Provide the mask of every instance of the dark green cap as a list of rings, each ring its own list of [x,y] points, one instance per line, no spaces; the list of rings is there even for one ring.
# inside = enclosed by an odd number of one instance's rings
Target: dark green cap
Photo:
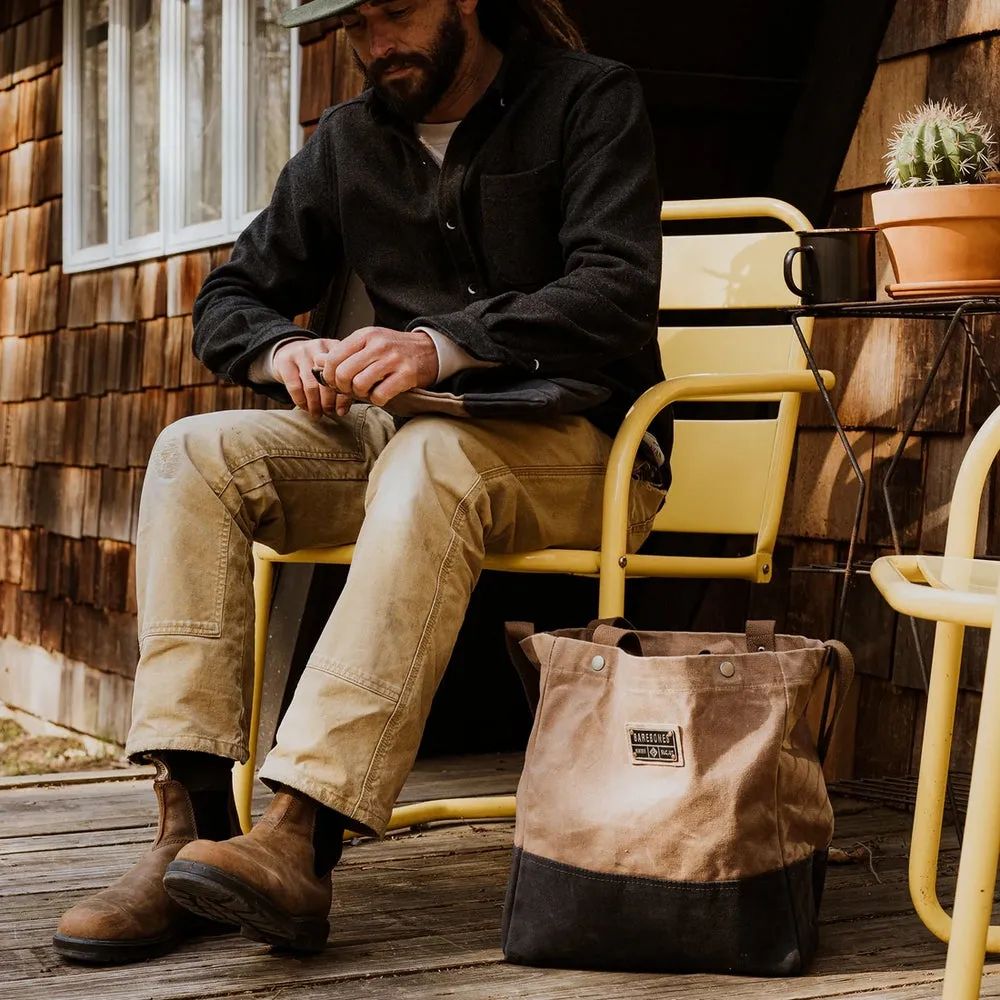
[[[283,26],[289,28],[298,26],[328,17],[340,15],[361,5],[366,0],[311,0],[300,6],[290,8],[281,15],[280,22]]]

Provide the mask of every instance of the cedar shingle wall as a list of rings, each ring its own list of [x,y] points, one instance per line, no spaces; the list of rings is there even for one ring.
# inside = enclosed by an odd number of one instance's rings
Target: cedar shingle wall
[[[0,4],[0,700],[75,729],[121,742],[127,731],[132,678],[137,657],[134,581],[136,516],[146,461],[161,427],[187,414],[266,404],[262,396],[218,382],[191,354],[191,307],[207,271],[228,255],[228,246],[97,272],[61,274],[61,106],[62,8],[58,0],[6,0]],[[302,122],[308,132],[326,106],[356,91],[359,81],[338,35],[322,24],[303,31]]]
[[[118,740],[124,739],[135,659],[134,554],[135,516],[146,458],[161,426],[188,413],[261,404],[249,391],[219,384],[190,355],[190,308],[200,282],[226,248],[70,277],[61,274],[61,7],[57,0],[11,0],[0,4],[0,699],[75,728]],[[874,84],[842,171],[833,225],[858,225],[870,222],[869,194],[881,186],[884,138],[898,115],[927,97],[972,104],[995,116],[1000,101],[1000,14],[993,0],[899,0]],[[834,614],[835,580],[829,575],[789,572],[791,567],[843,560],[855,493],[847,466],[815,400],[806,402],[773,585],[753,589],[751,614],[778,618],[788,630],[827,635]],[[876,484],[942,329],[933,323],[878,321],[818,325],[815,342],[819,362],[838,373],[837,402],[864,464]],[[908,624],[898,625],[864,577],[850,602],[847,637],[858,657],[856,753],[847,741],[836,768],[861,773],[904,773],[916,757],[923,708]],[[950,491],[966,443],[991,406],[970,370],[965,344],[957,344],[942,371],[896,483],[906,543],[940,551]],[[360,89],[343,35],[322,24],[303,28],[301,115],[307,134],[325,107]],[[966,764],[982,676],[970,655],[959,708],[957,762]],[[887,525],[877,494],[869,500],[860,558],[872,558],[887,550]],[[742,610],[740,584],[714,586],[699,624],[712,628],[717,607]],[[997,490],[991,490],[982,550],[1000,552]],[[1000,363],[1000,343],[995,335],[982,338],[991,363]],[[971,632],[970,649],[982,653],[982,636]],[[880,276],[889,281],[887,260],[880,260]]]
[[[870,194],[883,187],[883,158],[888,134],[899,117],[926,99],[945,99],[977,109],[1000,132],[1000,6],[993,0],[900,0],[883,45],[879,67],[840,176],[833,225],[871,225]],[[833,396],[870,480],[870,495],[859,557],[868,560],[892,550],[881,491],[881,477],[946,327],[941,321],[881,320],[817,323],[814,345],[818,363],[835,371],[839,384]],[[793,480],[782,529],[786,534],[778,564],[785,564],[787,595],[774,611],[788,614],[789,624],[817,635],[827,635],[834,611],[834,590],[829,577],[804,573],[787,574],[787,566],[844,560],[856,494],[853,478],[817,398],[808,399],[803,408]],[[897,622],[866,576],[856,586],[849,608],[846,639],[857,655],[860,677],[854,767],[858,775],[904,774],[916,769],[925,697],[908,619]],[[996,404],[981,375],[973,369],[965,340],[954,339],[895,479],[894,508],[907,550],[942,551],[951,491],[969,439]],[[956,730],[955,766],[968,768],[982,684],[985,632],[969,630]],[[1000,555],[1000,494],[991,482],[981,522],[979,552]],[[976,319],[978,339],[992,371],[1000,371],[1000,319]],[[886,254],[879,258],[879,286],[894,280]],[[929,665],[933,627],[921,626],[922,645]]]

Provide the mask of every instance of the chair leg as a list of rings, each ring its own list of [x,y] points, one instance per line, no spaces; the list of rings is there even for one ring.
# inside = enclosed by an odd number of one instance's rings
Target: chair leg
[[[515,818],[515,796],[509,794],[503,796],[482,796],[422,802],[398,806],[393,811],[387,829],[392,830],[438,821],[460,821],[493,819],[498,820]]]
[[[911,900],[920,919],[935,936],[947,943],[952,936],[952,918],[941,905],[937,893],[938,866],[942,825],[943,821],[964,635],[964,627],[940,622],[936,629],[921,753],[909,862],[909,885]],[[1000,925],[990,925],[986,941],[986,950],[991,953],[1000,952]]]
[[[255,608],[254,641],[254,674],[250,724],[248,736],[249,756],[247,763],[234,765],[234,795],[241,828],[247,834],[252,827],[251,808],[264,677],[264,666],[273,580],[273,563],[254,554],[254,602]]]
[[[605,487],[603,507],[601,548],[599,571],[599,618],[616,618],[624,615],[624,607],[627,555],[628,500],[631,477],[625,477],[623,486],[621,472],[616,468],[620,461],[613,466],[609,461],[608,481]]]
[[[979,996],[1000,854],[1000,724],[1000,675],[1000,596],[990,638],[962,849],[961,853],[942,996],[944,1000],[974,1000]]]
[[[940,622],[936,628],[921,752],[909,863],[909,882],[911,899],[918,915],[931,932],[944,942],[949,941],[951,919],[939,902],[937,894],[938,863],[960,669],[964,635],[964,627]]]

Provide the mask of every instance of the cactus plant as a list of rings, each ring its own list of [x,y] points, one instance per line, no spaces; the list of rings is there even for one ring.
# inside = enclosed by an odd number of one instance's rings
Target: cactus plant
[[[997,170],[993,132],[980,117],[945,101],[921,105],[898,123],[890,140],[886,161],[886,178],[893,188],[916,187],[983,182],[988,174]]]

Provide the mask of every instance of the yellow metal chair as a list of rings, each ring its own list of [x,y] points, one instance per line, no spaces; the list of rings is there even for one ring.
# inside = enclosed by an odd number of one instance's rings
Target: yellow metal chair
[[[604,496],[602,542],[600,551],[556,549],[486,557],[485,569],[511,572],[580,574],[600,577],[599,616],[610,617],[623,614],[625,577],[727,578],[769,582],[802,392],[818,389],[790,324],[782,322],[773,325],[665,326],[658,333],[667,380],[649,389],[628,412],[611,450]],[[799,244],[794,232],[812,228],[806,218],[793,207],[770,198],[664,202],[661,215],[663,221],[771,218],[789,227],[783,232],[665,236],[660,299],[661,310],[754,310],[796,307],[799,303],[783,282],[782,261],[788,249]],[[677,419],[672,459],[673,483],[653,530],[754,536],[754,552],[743,557],[695,557],[628,553],[626,549],[628,498],[634,461],[642,436],[656,414],[672,403],[689,400],[776,402],[777,415],[767,419],[725,420]],[[280,554],[258,543],[254,546],[256,611],[255,670],[249,764],[238,767],[235,779],[241,822],[248,828],[274,562],[350,564],[353,545]],[[441,819],[514,816],[514,796],[437,801],[395,809],[389,829]],[[833,387],[833,374],[823,372],[826,387]],[[811,320],[802,322],[807,339],[811,333]]]
[[[886,556],[874,562],[871,577],[889,604],[901,613],[937,622],[928,691],[909,866],[910,894],[919,917],[933,934],[949,944],[943,990],[944,1000],[970,1000],[979,996],[985,952],[1000,953],[1000,926],[990,924],[1000,848],[1000,676],[1000,562],[974,558],[982,491],[1000,447],[1000,409],[994,412],[973,439],[961,465],[952,496],[944,556]],[[937,897],[938,861],[965,627],[991,628],[986,669],[953,915],[947,914]]]

